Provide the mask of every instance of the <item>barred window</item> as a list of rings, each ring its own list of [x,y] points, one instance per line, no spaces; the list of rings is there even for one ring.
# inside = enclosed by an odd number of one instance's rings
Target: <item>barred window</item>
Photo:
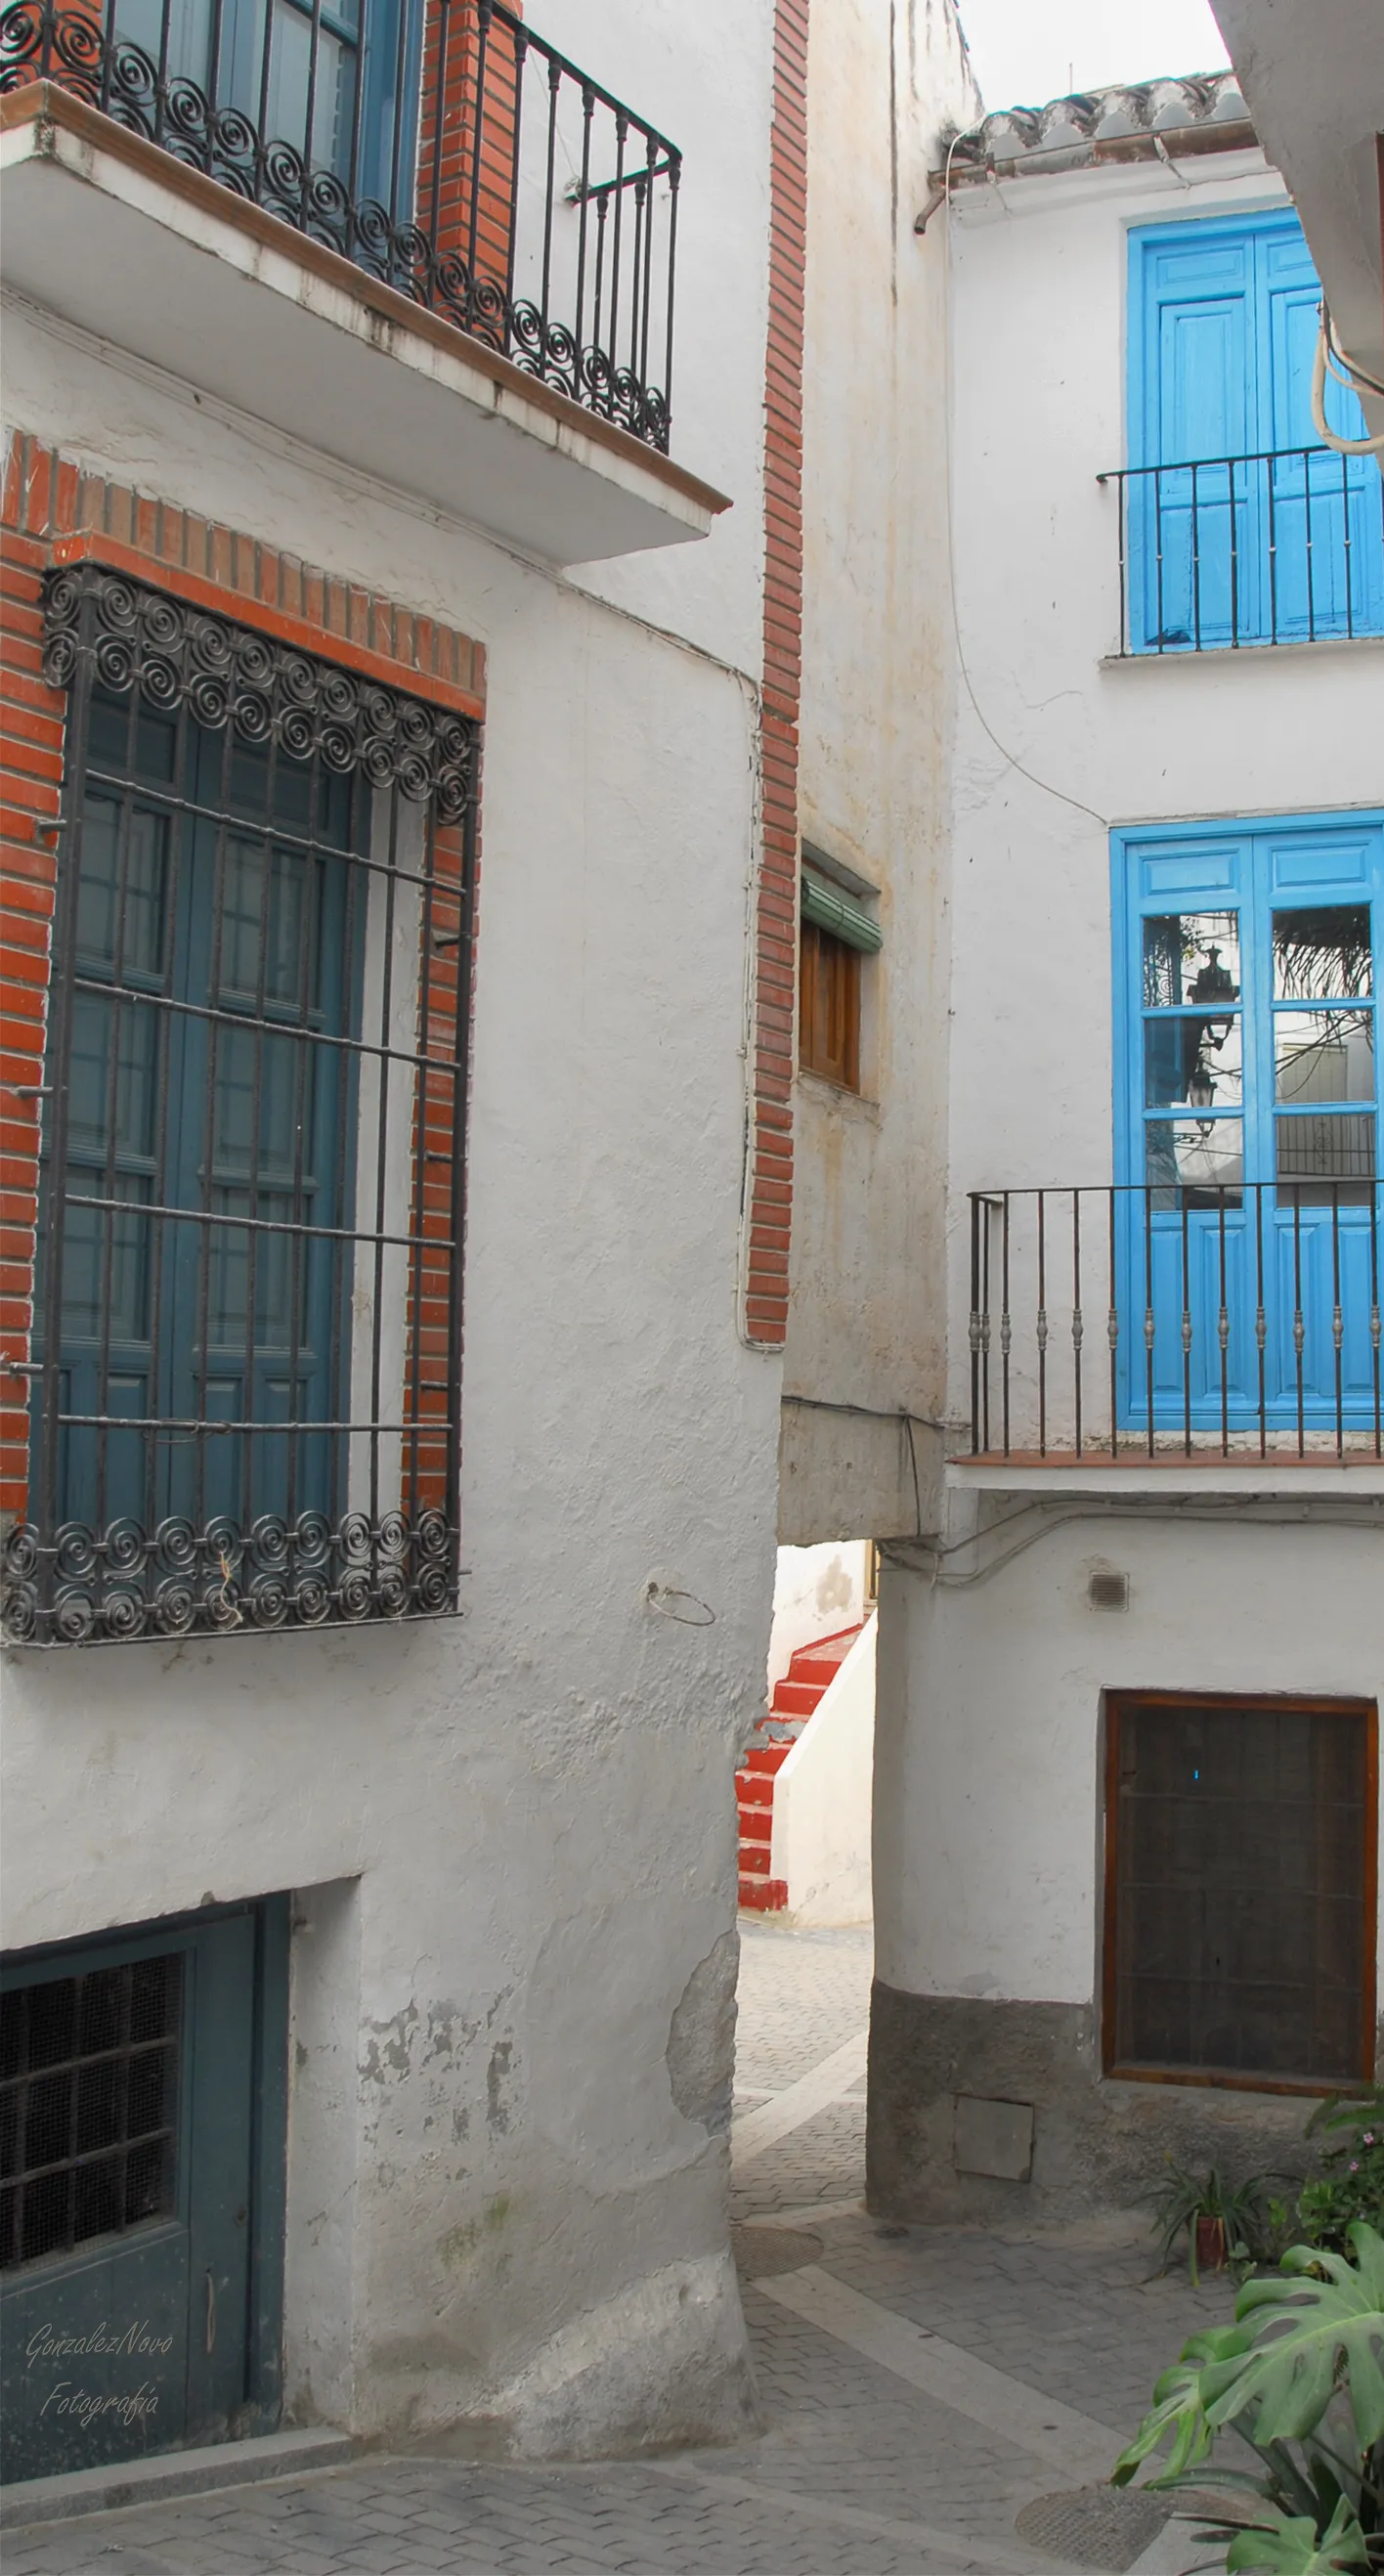
[[[1109,2074],[1322,2090],[1368,2079],[1375,2053],[1376,1712],[1364,1703],[1118,1694],[1108,1702],[1105,2060]]]
[[[29,1516],[7,1549],[9,1634],[39,1643],[438,1614],[456,1607],[466,1008],[472,889],[473,725],[92,566],[50,576],[45,601],[47,676],[71,694],[47,1049],[32,1368]]]

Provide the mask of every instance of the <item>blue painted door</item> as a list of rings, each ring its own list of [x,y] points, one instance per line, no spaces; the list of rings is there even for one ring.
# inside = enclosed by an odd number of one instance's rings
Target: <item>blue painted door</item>
[[[1337,1378],[1344,1421],[1372,1421],[1376,1381],[1371,1323],[1380,1258],[1378,996],[1384,922],[1384,820],[1373,816],[1115,836],[1121,1109],[1116,1169],[1122,1192],[1123,1420],[1138,1425],[1187,1423],[1194,1430],[1252,1426],[1262,1403],[1268,1424],[1328,1430],[1336,1422]]]
[[[56,1517],[102,1528],[127,1516],[150,1530],[169,1513],[249,1524],[261,1513],[338,1512],[344,1442],[321,1430],[197,1439],[97,1423],[324,1423],[340,1418],[349,1380],[347,1255],[339,1240],[303,1229],[349,1226],[354,1198],[355,1081],[332,1041],[359,1025],[361,934],[345,853],[369,808],[350,783],[189,723],[181,754],[177,724],[140,705],[93,699],[78,881],[67,1179],[73,1197],[122,1202],[119,1213],[79,1204],[67,1208],[62,1281],[62,1411],[81,1419],[63,1434]],[[208,1226],[141,1209],[207,1210]]]
[[[1310,395],[1320,289],[1296,215],[1283,213],[1226,222],[1210,219],[1137,229],[1130,238],[1130,466],[1164,470],[1135,476],[1129,487],[1127,538],[1131,642],[1136,650],[1179,650],[1270,640],[1291,641],[1384,630],[1384,515],[1378,471],[1369,458],[1347,459],[1323,448],[1311,418]],[[1333,427],[1352,437],[1364,429],[1359,405],[1343,388],[1330,385],[1326,413]]]
[[[3,2343],[3,2474],[7,2481],[96,2466],[263,2427],[254,2399],[256,2243],[275,2215],[257,2207],[257,2134],[268,2099],[282,2106],[282,2073],[260,2063],[265,2014],[262,1908],[249,1908],[177,1931],[153,1930],[11,1959],[0,1978],[0,2103],[5,2141],[0,2206],[0,2339]],[[271,1973],[283,1981],[283,1925],[278,1921]]]

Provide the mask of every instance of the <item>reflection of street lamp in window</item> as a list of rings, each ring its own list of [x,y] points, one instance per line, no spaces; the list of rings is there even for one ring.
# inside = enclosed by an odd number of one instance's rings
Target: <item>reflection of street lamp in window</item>
[[[1197,1113],[1208,1111],[1213,1107],[1215,1092],[1215,1076],[1199,1049],[1196,1061],[1188,1078],[1186,1093],[1188,1104]],[[1198,1114],[1198,1125],[1201,1139],[1204,1144],[1210,1133],[1211,1119]]]
[[[1208,962],[1199,972],[1189,989],[1188,1000],[1194,1003],[1235,1002],[1238,998],[1238,988],[1228,970],[1220,964],[1221,950],[1217,944],[1208,944],[1206,953]],[[1223,1043],[1233,1026],[1232,1016],[1228,1014],[1222,1018],[1207,1020],[1206,1033],[1217,1047]]]
[[[1203,1021],[1186,1023],[1184,1064],[1190,1055],[1185,1078],[1185,1096],[1190,1107],[1199,1112],[1208,1111],[1214,1103],[1215,1076],[1206,1059],[1207,1050],[1217,1051],[1228,1040],[1234,1025],[1234,1012],[1223,1010]],[[1234,1004],[1240,992],[1228,969],[1222,965],[1220,945],[1207,943],[1206,962],[1188,988],[1187,1001],[1202,1004]],[[1199,1118],[1203,1143],[1209,1132],[1209,1120]]]

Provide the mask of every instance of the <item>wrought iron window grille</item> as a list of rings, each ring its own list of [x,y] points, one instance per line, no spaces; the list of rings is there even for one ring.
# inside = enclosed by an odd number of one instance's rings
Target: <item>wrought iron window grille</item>
[[[92,565],[48,577],[44,668],[70,698],[44,1097],[31,1401],[30,1514],[4,1544],[5,1633],[12,1643],[52,1644],[437,1616],[457,1607],[466,1058],[478,727]]]
[[[669,447],[680,152],[665,137],[540,38],[498,0],[376,0],[356,0],[338,16],[283,0],[109,0],[12,0],[0,13],[0,92],[46,78],[505,356],[524,371],[664,453]]]
[[[1121,617],[1119,658],[1345,640],[1384,634],[1384,486],[1372,463],[1318,445],[1105,472],[1096,481],[1116,488]]]

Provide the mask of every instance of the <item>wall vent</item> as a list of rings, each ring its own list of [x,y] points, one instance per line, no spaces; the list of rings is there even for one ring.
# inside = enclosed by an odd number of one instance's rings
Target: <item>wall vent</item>
[[[1105,1611],[1126,1611],[1129,1603],[1129,1579],[1126,1573],[1105,1569],[1091,1572],[1088,1583],[1088,1603],[1094,1609]]]

